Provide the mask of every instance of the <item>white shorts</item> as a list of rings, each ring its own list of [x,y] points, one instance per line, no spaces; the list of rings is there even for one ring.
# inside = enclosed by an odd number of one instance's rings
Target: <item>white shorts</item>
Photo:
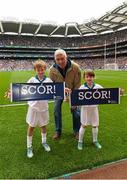
[[[90,106],[92,107],[81,107],[81,124],[85,126],[90,125],[95,126],[99,126],[99,118],[98,107],[96,107],[98,106],[94,107]]]
[[[32,109],[29,105],[27,114],[26,118],[26,122],[32,127],[33,127],[40,126],[38,127],[46,126],[49,122],[49,111],[47,110],[43,112],[39,112],[33,109]]]

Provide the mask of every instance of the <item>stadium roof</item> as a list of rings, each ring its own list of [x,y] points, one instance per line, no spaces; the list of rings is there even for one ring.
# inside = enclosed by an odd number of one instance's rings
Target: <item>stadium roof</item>
[[[41,24],[29,22],[25,22],[11,21],[8,20],[4,21],[0,21],[0,33],[2,34],[6,34],[10,33],[13,34],[13,33],[21,35],[25,34],[26,35],[54,36],[82,36],[94,34],[102,34],[108,32],[113,32],[118,30],[122,28],[127,28],[127,3],[124,2],[122,5],[107,13],[103,16],[97,19],[93,19],[92,21],[80,24],[73,22],[66,23],[65,25],[49,24]]]

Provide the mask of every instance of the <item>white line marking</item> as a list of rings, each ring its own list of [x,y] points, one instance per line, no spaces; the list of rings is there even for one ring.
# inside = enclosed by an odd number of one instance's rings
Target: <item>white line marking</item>
[[[125,95],[121,95],[123,96],[127,96],[127,94],[123,94]]]
[[[18,106],[22,106],[27,105],[27,103],[23,103],[21,104],[12,104],[0,105],[0,107],[11,107]]]
[[[0,105],[0,109],[2,107],[11,107],[20,106],[24,106],[28,104],[26,103],[20,103],[16,104],[10,104]],[[53,101],[49,101],[49,103],[55,102]]]
[[[16,104],[12,104],[0,105],[0,109],[2,107],[11,107],[20,106],[24,106],[28,104],[26,103],[20,103]],[[49,101],[49,103],[53,103],[55,101]],[[123,96],[127,96],[127,94],[123,94],[125,95],[121,95]]]

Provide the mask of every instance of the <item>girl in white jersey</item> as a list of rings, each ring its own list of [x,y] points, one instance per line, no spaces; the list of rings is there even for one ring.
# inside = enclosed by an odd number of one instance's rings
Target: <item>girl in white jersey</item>
[[[47,152],[51,151],[50,150],[50,148],[46,141],[46,125],[48,124],[49,120],[48,102],[49,101],[43,100],[44,101],[40,100],[41,101],[28,101],[28,105],[29,105],[27,114],[26,119],[27,124],[28,122],[27,140],[27,156],[28,158],[32,158],[33,157],[32,140],[34,128],[38,125],[41,129],[42,143],[42,145]],[[39,61],[35,61],[34,65],[34,69],[36,73],[36,76],[29,79],[28,82],[29,83],[37,83],[48,82],[52,82],[50,79],[45,76],[46,67],[46,63],[43,61],[41,60],[37,60]]]
[[[96,105],[84,105],[86,106],[81,106],[81,126],[79,132],[79,138],[78,145],[78,149],[81,150],[83,149],[83,139],[85,131],[87,126],[90,125],[92,126],[93,142],[93,143],[97,148],[101,149],[101,146],[98,141],[98,131],[99,121],[98,106]],[[94,83],[95,73],[93,71],[89,70],[89,71],[84,72],[83,77],[85,81],[86,82],[82,85],[81,85],[80,89],[98,89],[103,87],[98,84],[96,84]]]

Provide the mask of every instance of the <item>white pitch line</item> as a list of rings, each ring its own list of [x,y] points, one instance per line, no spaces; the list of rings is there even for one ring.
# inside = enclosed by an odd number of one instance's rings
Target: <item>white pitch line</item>
[[[123,94],[125,95],[121,95],[123,96],[127,96],[127,94]]]
[[[20,106],[24,106],[28,104],[26,103],[21,103],[17,104],[12,104],[0,105],[0,109],[2,107],[11,107]],[[121,95],[123,96],[127,96],[127,94],[123,94],[125,95]],[[49,103],[55,102],[53,101],[49,101]]]
[[[0,105],[0,107],[10,107],[19,106],[23,106],[28,104],[24,103],[20,104],[22,103],[18,104],[12,104]]]
[[[2,107],[11,107],[20,106],[24,106],[28,104],[26,103],[20,103],[16,104],[12,104],[0,105],[0,109]],[[54,101],[49,101],[49,103],[52,103]]]

